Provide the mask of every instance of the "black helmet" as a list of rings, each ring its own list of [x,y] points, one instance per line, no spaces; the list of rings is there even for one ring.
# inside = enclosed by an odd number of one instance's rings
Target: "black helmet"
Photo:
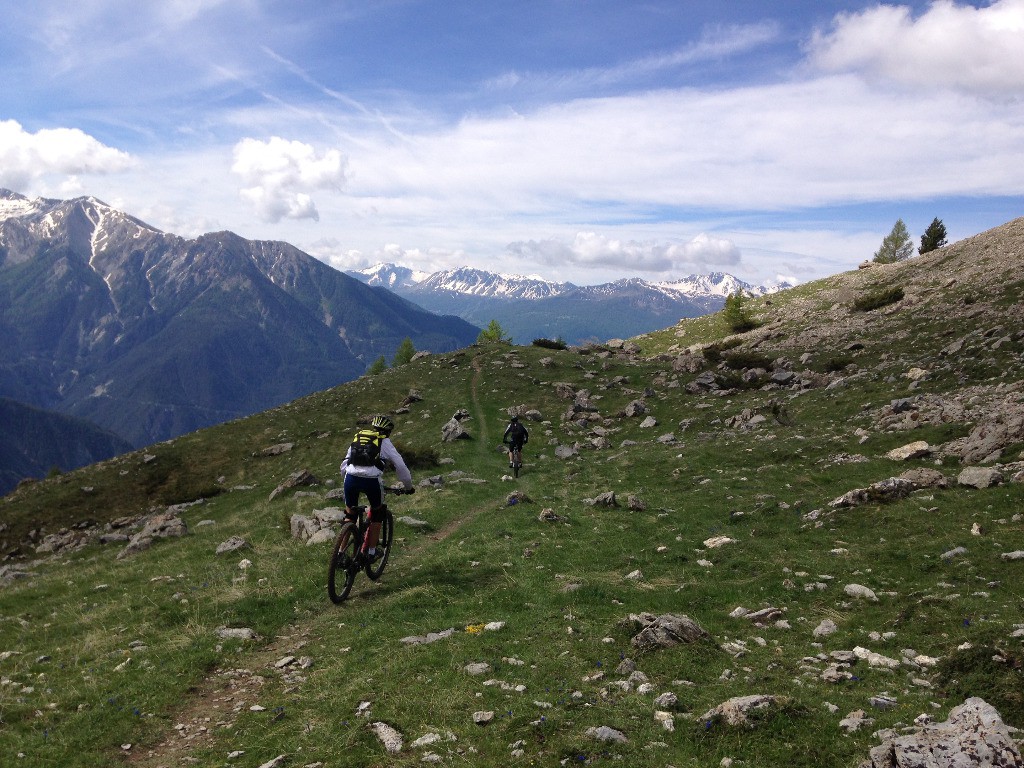
[[[371,422],[371,426],[386,435],[389,435],[392,431],[394,427],[394,423],[388,416],[381,414],[374,417]]]
[[[517,423],[519,419],[518,415],[512,415],[509,420],[513,423]]]

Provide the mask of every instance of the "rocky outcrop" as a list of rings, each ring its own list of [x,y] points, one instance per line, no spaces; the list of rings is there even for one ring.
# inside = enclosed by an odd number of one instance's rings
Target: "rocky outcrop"
[[[997,711],[981,698],[969,698],[961,705],[952,709],[946,722],[925,724],[911,734],[898,736],[891,732],[885,732],[882,745],[872,749],[868,760],[861,763],[860,768],[926,768],[930,766],[947,766],[951,768],[1022,768],[1024,759]]]
[[[319,485],[320,481],[317,477],[307,470],[303,469],[295,472],[290,475],[279,485],[274,490],[269,497],[271,501],[287,491],[297,487]]]
[[[156,539],[172,537],[181,537],[188,533],[187,525],[174,511],[169,511],[152,516],[147,521],[142,530],[130,539],[127,546],[118,555],[118,559],[122,559],[136,553],[150,548]]]

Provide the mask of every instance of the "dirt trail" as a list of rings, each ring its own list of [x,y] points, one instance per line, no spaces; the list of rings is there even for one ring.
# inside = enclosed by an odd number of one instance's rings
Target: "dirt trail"
[[[176,768],[188,761],[194,752],[212,744],[218,731],[231,728],[239,712],[258,701],[261,687],[280,673],[274,666],[285,655],[299,655],[306,644],[317,639],[313,633],[318,616],[313,616],[286,627],[280,634],[259,647],[252,648],[241,657],[232,657],[231,664],[212,669],[201,683],[190,690],[180,709],[172,717],[173,724],[158,744],[150,748],[140,747],[123,755],[126,764],[140,768]],[[493,510],[493,502],[485,502],[471,509],[402,551],[402,568],[416,565],[415,558],[425,549],[445,540],[485,511]],[[489,443],[485,413],[479,397],[479,386],[483,373],[479,360],[474,358],[470,394],[474,416],[479,427],[479,437],[475,444],[481,454],[487,453]]]

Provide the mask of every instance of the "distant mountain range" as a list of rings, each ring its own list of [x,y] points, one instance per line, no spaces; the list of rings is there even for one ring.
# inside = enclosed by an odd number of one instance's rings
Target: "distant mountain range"
[[[389,360],[406,337],[419,350],[441,352],[463,347],[476,340],[479,329],[457,317],[440,317],[388,291],[371,287],[282,242],[250,241],[228,231],[187,239],[163,232],[92,197],[67,200],[32,199],[0,189],[0,379],[0,396],[28,405],[86,419],[140,447],[203,427],[257,412],[358,377],[380,355]]]
[[[631,278],[594,286],[577,286],[571,283],[554,283],[534,277],[502,275],[469,267],[432,273],[421,272],[399,265],[383,263],[350,274],[372,286],[382,286],[432,311],[456,315],[478,326],[486,326],[494,318],[517,343],[528,343],[536,338],[560,338],[570,344],[630,337],[662,328],[683,318],[700,316],[721,309],[726,297],[739,290],[750,296],[759,296],[789,287],[785,284],[775,287],[753,286],[729,274],[692,275],[677,280],[654,282]]]

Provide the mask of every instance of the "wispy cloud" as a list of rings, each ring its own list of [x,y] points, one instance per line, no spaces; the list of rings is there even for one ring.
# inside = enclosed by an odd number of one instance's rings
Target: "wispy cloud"
[[[615,86],[636,86],[649,87],[651,78],[668,76],[689,65],[701,62],[709,62],[743,54],[777,40],[780,28],[774,21],[746,25],[716,25],[703,30],[699,39],[676,49],[627,60],[610,66],[579,69],[536,72],[520,71],[508,71],[488,80],[485,85],[489,90],[529,89],[546,92],[550,97],[560,94],[571,94]]]

